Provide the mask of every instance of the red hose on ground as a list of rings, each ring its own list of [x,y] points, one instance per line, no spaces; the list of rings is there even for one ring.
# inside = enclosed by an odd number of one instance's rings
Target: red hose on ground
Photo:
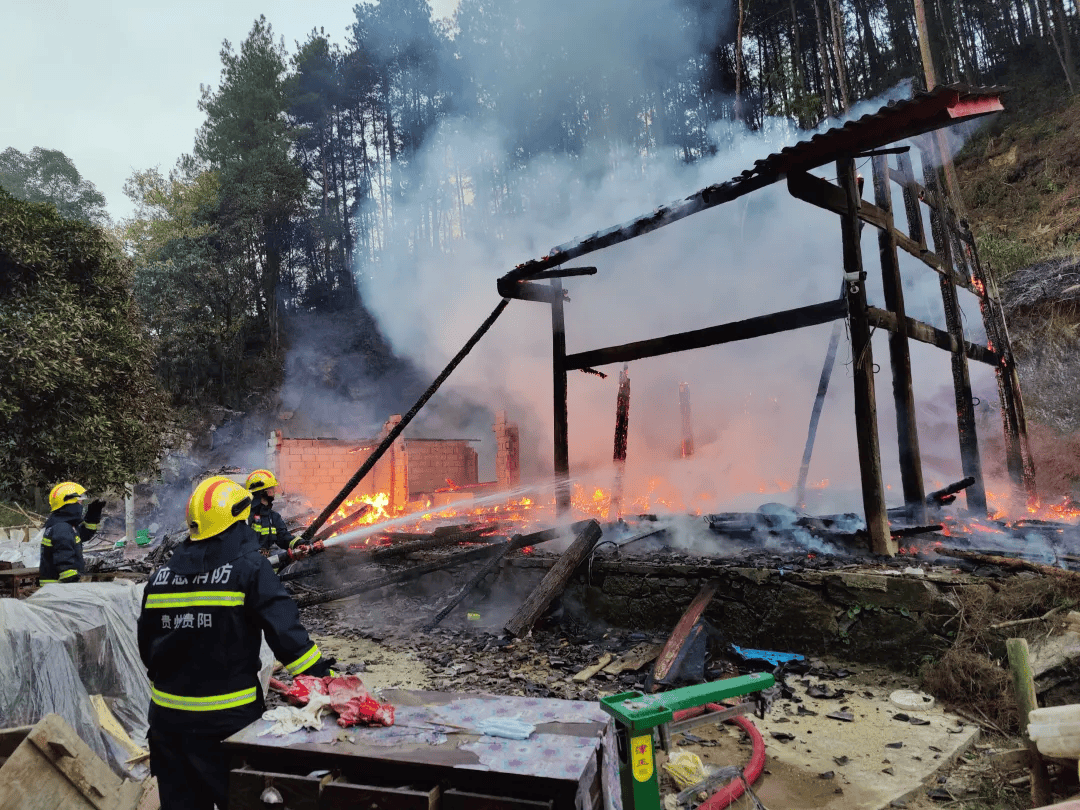
[[[742,770],[747,783],[752,784],[762,773],[765,761],[765,747],[763,737],[752,722],[743,716],[737,716],[731,719],[748,734],[752,743],[752,753],[750,761]],[[699,805],[697,810],[723,810],[746,791],[742,779],[733,779],[724,787],[715,792],[706,801]],[[721,711],[729,707],[714,703],[704,705],[673,713],[673,721],[678,721],[701,714],[707,708],[712,711]]]

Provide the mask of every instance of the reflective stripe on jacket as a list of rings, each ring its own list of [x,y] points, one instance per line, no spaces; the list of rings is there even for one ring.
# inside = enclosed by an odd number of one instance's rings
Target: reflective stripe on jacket
[[[275,544],[284,550],[294,547],[299,538],[294,538],[280,514],[258,499],[258,492],[255,496],[256,502],[252,506],[248,522],[259,538],[260,547],[265,550],[271,550]]]
[[[39,559],[39,583],[44,584],[72,581],[84,572],[84,563],[82,549],[82,543],[90,540],[96,532],[96,526],[91,527],[82,522],[83,508],[81,504],[73,503],[52,512],[46,522],[41,543]]]
[[[211,734],[232,733],[258,718],[265,707],[258,679],[260,646],[263,635],[277,659],[285,663],[291,674],[325,675],[329,668],[300,622],[298,609],[253,541],[250,527],[240,521],[214,538],[181,544],[167,564],[154,573],[147,584],[138,625],[139,649],[152,685],[151,726],[164,730]]]

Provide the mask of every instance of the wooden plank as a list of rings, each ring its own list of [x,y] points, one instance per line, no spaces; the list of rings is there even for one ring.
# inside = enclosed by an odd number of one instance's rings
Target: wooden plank
[[[101,810],[111,810],[115,805],[115,797],[123,783],[74,731],[62,718],[54,714],[48,714],[27,734],[27,742],[33,744],[55,768],[67,778],[90,804]]]
[[[557,595],[565,588],[566,584],[577,568],[591,552],[602,535],[602,531],[596,520],[589,520],[576,538],[525,601],[507,623],[504,628],[512,635],[519,637],[529,632],[535,622],[548,607]]]
[[[651,679],[654,687],[653,691],[657,691],[661,682],[667,678],[676,659],[691,630],[698,620],[714,596],[719,586],[715,583],[708,583],[701,588],[677,623],[670,636],[662,648],[654,665]]]
[[[18,748],[0,769],[0,808],[53,808],[67,810],[96,810],[99,806],[92,803],[67,779],[56,771],[47,757],[33,744],[26,742]]]
[[[585,683],[612,662],[614,656],[610,653],[604,653],[597,662],[583,669],[572,676],[572,680],[577,683]]]
[[[576,370],[619,362],[625,362],[764,336],[829,322],[846,317],[846,301],[833,300],[697,330],[600,349],[573,354],[566,357],[566,369]]]
[[[425,790],[372,786],[336,781],[324,785],[318,810],[439,810],[441,790],[438,786]]]
[[[954,337],[947,332],[908,317],[905,321],[908,338],[937,347],[949,352],[957,352],[957,343]],[[987,347],[964,341],[964,351],[968,358],[995,367],[1001,364],[1001,356]],[[898,329],[898,322],[894,313],[874,307],[868,307],[868,317],[873,326],[893,332]]]
[[[841,219],[843,254],[851,343],[855,408],[855,422],[864,515],[872,551],[877,554],[895,555],[899,546],[890,534],[882,479],[877,418],[873,355],[860,243],[860,231],[857,214],[860,201],[853,158],[845,157],[836,161],[838,179],[848,199],[848,209]]]
[[[1019,711],[1021,736],[1027,739],[1027,747],[1030,755],[1029,764],[1031,775],[1031,795],[1033,806],[1045,805],[1052,800],[1047,764],[1038,750],[1037,744],[1027,736],[1028,720],[1029,713],[1038,707],[1033,675],[1029,660],[1029,648],[1026,638],[1011,638],[1006,640],[1006,649],[1011,671]]]
[[[441,810],[551,810],[554,801],[538,801],[486,795],[466,792],[454,789],[448,789],[443,795]]]
[[[63,808],[67,810],[134,810],[143,794],[143,783],[120,780],[60,716],[49,714],[24,733],[23,739],[0,769],[0,807]],[[9,745],[23,729],[8,729],[3,732]]]
[[[604,667],[603,672],[607,674],[620,674],[625,671],[637,671],[655,659],[663,648],[663,645],[643,642],[625,653],[616,660]]]
[[[320,797],[323,781],[319,778],[253,770],[242,768],[230,771],[229,780],[229,806],[231,810],[261,810],[266,807],[278,806],[294,810],[321,810]],[[263,802],[263,793],[269,790],[276,791],[282,802],[271,801]]]

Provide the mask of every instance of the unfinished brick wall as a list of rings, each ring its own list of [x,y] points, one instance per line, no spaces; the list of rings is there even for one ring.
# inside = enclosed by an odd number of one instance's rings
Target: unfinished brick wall
[[[424,493],[430,493],[449,486],[448,481],[459,487],[471,486],[478,483],[478,455],[465,441],[443,440],[424,440],[410,439],[405,442],[408,469],[409,491],[411,497]]]
[[[464,440],[436,440],[406,439],[398,437],[349,497],[387,492],[391,506],[404,506],[419,496],[447,487],[447,478],[461,488],[478,484],[478,460],[476,452]],[[316,509],[330,502],[380,443],[380,439],[354,440],[286,438],[281,431],[273,431],[267,449],[267,467],[275,473],[284,492],[307,498]],[[382,435],[386,435],[397,421],[393,418],[385,424]]]
[[[496,415],[496,419],[493,429],[496,439],[496,477],[499,489],[506,490],[517,488],[520,484],[519,447],[519,437],[518,426],[507,421],[505,411],[499,411]]]

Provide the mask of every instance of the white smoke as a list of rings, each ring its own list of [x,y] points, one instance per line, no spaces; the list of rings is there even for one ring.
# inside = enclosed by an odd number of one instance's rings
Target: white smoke
[[[553,247],[633,218],[739,174],[757,160],[808,135],[773,119],[758,133],[729,123],[715,126],[712,139],[723,146],[714,157],[686,165],[674,148],[643,151],[608,139],[593,142],[577,157],[540,156],[517,173],[524,212],[500,216],[480,180],[468,185],[471,215],[451,255],[409,248],[387,253],[377,270],[361,278],[363,297],[397,351],[419,363],[433,378],[499,301],[495,281],[519,263],[544,256]],[[700,328],[838,298],[842,269],[839,219],[792,198],[781,183],[625,243],[582,257],[569,265],[599,267],[597,276],[566,280],[567,349],[570,353]],[[649,508],[664,500],[675,509],[753,508],[765,499],[790,502],[831,324],[763,338],[630,363],[631,401],[626,496],[650,496]],[[550,307],[516,300],[444,386],[520,424],[523,477],[549,477],[552,469],[552,396]],[[553,76],[480,72],[501,99],[558,95],[591,76],[625,79],[613,86],[630,100],[648,93],[648,71],[632,63],[639,43],[657,35],[654,18],[638,16],[640,3],[516,3],[514,21],[539,48],[561,47],[568,72]],[[828,482],[828,490],[811,490],[810,509],[861,512],[849,350],[843,341],[818,433],[809,481]],[[609,488],[619,366],[610,366],[607,379],[573,372],[569,381],[570,459],[572,473]],[[445,120],[422,155],[425,189],[448,183],[448,177],[475,178],[502,162],[514,134],[505,118],[495,121]],[[950,481],[960,477],[947,355],[936,349],[913,348],[919,400],[946,403],[943,436],[930,430],[934,470]],[[901,503],[886,336],[874,337],[882,454],[891,505]],[[913,260],[904,260],[909,314],[944,327],[936,274]],[[690,383],[696,454],[680,460],[679,383]],[[876,232],[867,228],[863,240],[864,267],[870,275],[872,303],[882,306]],[[694,46],[689,31],[664,31],[670,48]],[[901,87],[851,113],[855,118],[906,92]],[[973,300],[964,304],[968,325],[980,321]],[[902,223],[903,200],[895,199],[896,218]],[[836,172],[830,164],[817,173],[831,179]]]

